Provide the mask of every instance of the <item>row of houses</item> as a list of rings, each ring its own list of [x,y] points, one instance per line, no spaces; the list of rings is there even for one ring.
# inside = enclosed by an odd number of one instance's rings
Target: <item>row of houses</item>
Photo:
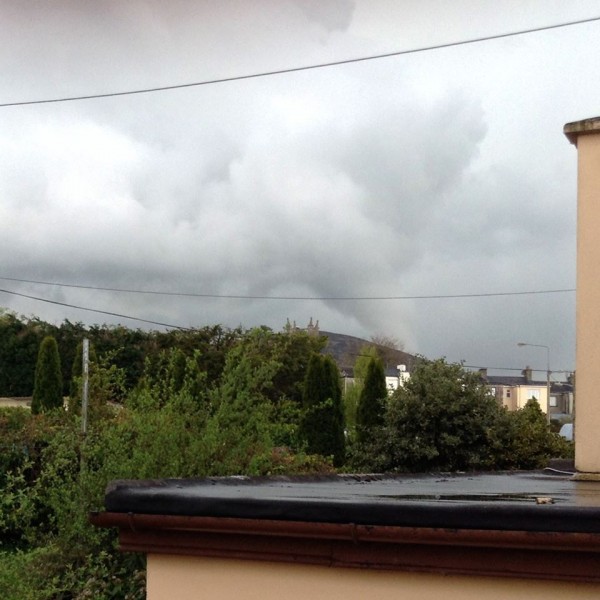
[[[574,402],[574,376],[571,374],[566,381],[549,381],[545,379],[534,379],[532,368],[528,366],[522,371],[520,376],[508,375],[488,375],[487,369],[483,368],[478,371],[491,394],[496,398],[497,402],[508,410],[513,411],[523,408],[529,400],[534,399],[539,403],[542,410],[552,418],[570,420],[573,414]],[[386,385],[390,394],[405,383],[410,377],[410,372],[405,364],[401,364],[394,367],[385,369]],[[342,370],[345,389],[354,383],[352,370]]]
[[[517,410],[523,408],[529,400],[536,399],[544,412],[552,417],[559,418],[573,415],[574,397],[574,378],[571,374],[565,382],[560,382],[536,379],[533,376],[533,371],[528,365],[522,372],[520,376],[504,375],[488,375],[487,369],[480,369],[479,373],[491,392],[500,404],[510,410]]]
[[[534,370],[527,365],[520,376],[506,375],[488,375],[486,367],[478,370],[490,392],[502,406],[511,411],[523,408],[529,400],[536,399],[544,413],[555,419],[570,421],[573,415],[574,399],[574,376],[570,375],[566,381],[549,381],[545,379],[534,379]],[[331,355],[339,366],[344,390],[354,384],[353,364],[366,345],[378,345],[361,338],[320,330],[319,321],[314,322],[312,318],[306,328],[301,328],[288,320],[284,328],[284,332],[305,331],[310,335],[321,335],[327,337],[327,345],[324,352]],[[385,356],[385,366],[386,386],[390,394],[410,378],[410,373],[417,361],[417,357],[401,350],[378,346]]]

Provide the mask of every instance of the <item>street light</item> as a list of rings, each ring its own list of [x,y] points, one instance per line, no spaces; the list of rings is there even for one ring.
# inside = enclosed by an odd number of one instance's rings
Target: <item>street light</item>
[[[550,350],[549,346],[529,343],[523,342],[518,342],[517,346],[521,347],[528,346],[542,348],[546,349],[547,357],[546,381],[547,391],[547,409],[546,411],[548,423],[550,423],[550,359]]]

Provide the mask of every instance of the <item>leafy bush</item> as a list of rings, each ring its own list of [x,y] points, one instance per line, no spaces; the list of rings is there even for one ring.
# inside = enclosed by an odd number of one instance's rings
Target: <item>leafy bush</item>
[[[447,363],[442,359],[434,361],[421,360],[408,381],[394,393],[389,404],[384,435],[388,469],[396,470],[423,471],[440,470],[449,471],[482,468],[489,468],[492,462],[490,432],[494,427],[500,410],[496,402],[488,393],[477,374],[466,372],[460,365]]]
[[[547,419],[536,400],[532,399],[520,410],[511,412],[505,411],[501,414],[494,432],[495,438],[494,464],[495,468],[514,469],[537,469],[546,466],[549,458],[573,458],[573,444],[552,431],[548,424]]]
[[[459,364],[449,364],[441,359],[434,361],[421,360],[404,386],[396,390],[388,402],[383,424],[376,428],[372,428],[373,434],[361,444],[356,444],[350,449],[351,463],[355,469],[377,471],[406,471],[415,472],[496,469],[530,469],[544,466],[549,458],[572,455],[572,450],[567,443],[549,429],[545,416],[536,401],[529,402],[521,411],[508,412],[498,405],[476,373],[467,372]]]
[[[88,512],[102,509],[106,485],[112,480],[134,478],[199,477],[215,475],[287,473],[331,470],[331,464],[325,459],[299,452],[298,425],[302,414],[299,404],[284,397],[274,401],[273,378],[282,368],[276,356],[264,357],[259,345],[268,342],[268,332],[260,332],[228,351],[220,379],[210,387],[196,353],[183,357],[178,351],[165,351],[150,365],[141,385],[129,394],[121,408],[111,410],[107,402],[122,380],[122,370],[109,362],[112,353],[99,359],[90,373],[90,417],[87,437],[81,437],[81,417],[74,411],[53,411],[36,415],[14,409],[0,413],[0,433],[7,433],[2,442],[12,449],[0,458],[0,530],[3,542],[0,564],[3,598],[32,598],[36,600],[78,599],[135,599],[143,597],[144,566],[142,557],[117,552],[116,532],[89,526]],[[19,569],[33,569],[37,569],[18,580]],[[158,368],[158,376],[152,376],[151,368]]]
[[[288,358],[298,356],[307,364],[306,352],[315,346],[304,338],[294,341],[262,328],[239,337],[235,345],[229,337],[209,359],[198,349],[159,349],[147,360],[138,386],[127,392],[124,370],[115,364],[116,353],[105,353],[96,360],[90,375],[90,417],[87,437],[81,437],[81,417],[74,411],[51,411],[35,415],[21,409],[0,409],[0,598],[27,600],[141,599],[144,594],[144,557],[117,552],[116,532],[89,526],[88,512],[102,509],[106,485],[113,479],[214,476],[240,474],[255,475],[330,472],[345,461],[344,424],[339,375],[331,359],[313,353],[305,380],[298,379],[303,371],[283,366]],[[477,377],[443,361],[422,361],[409,382],[387,402],[383,422],[372,425],[372,435],[359,446],[349,448],[353,466],[366,470],[422,470],[538,466],[547,455],[570,450],[555,434],[550,435],[537,404],[510,414],[497,406]],[[121,406],[112,407],[115,394],[127,394]],[[303,403],[298,402],[298,390],[303,386]]]

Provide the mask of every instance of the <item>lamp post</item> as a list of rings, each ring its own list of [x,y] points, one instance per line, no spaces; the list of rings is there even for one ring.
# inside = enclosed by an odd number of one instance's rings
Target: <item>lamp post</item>
[[[546,350],[547,358],[546,380],[547,394],[547,405],[546,410],[547,420],[550,424],[550,350],[549,346],[545,345],[535,344],[523,342],[519,342],[516,344],[520,347],[528,346],[532,347],[543,348]]]

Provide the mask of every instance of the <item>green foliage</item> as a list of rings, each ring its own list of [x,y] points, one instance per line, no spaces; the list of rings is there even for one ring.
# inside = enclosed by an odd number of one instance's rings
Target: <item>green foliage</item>
[[[383,427],[386,407],[387,393],[383,363],[380,358],[371,358],[368,363],[365,377],[360,396],[357,411],[356,422],[357,442],[362,443],[371,440],[377,429]]]
[[[376,347],[372,345],[367,345],[362,347],[360,353],[356,359],[353,369],[353,381],[347,384],[344,391],[343,396],[345,420],[348,437],[351,442],[355,440],[356,434],[357,413],[361,395],[363,388],[368,366],[371,360],[380,358]]]
[[[377,348],[372,345],[367,345],[362,347],[359,354],[356,359],[353,370],[355,380],[356,380],[362,383],[366,378],[369,365],[373,359],[381,359]]]
[[[55,580],[48,576],[48,566],[55,557],[54,549],[41,547],[26,551],[0,551],[0,597],[4,600],[46,600],[60,597]]]
[[[326,344],[326,338],[319,336],[314,336],[302,331],[297,332],[272,334],[274,341],[274,350],[271,358],[278,362],[279,366],[274,375],[271,399],[277,401],[286,398],[298,403],[302,402],[305,375],[312,355],[316,353],[320,353]]]
[[[344,419],[339,374],[331,358],[319,355],[323,340],[302,334],[277,334],[264,327],[246,332],[210,328],[189,332],[145,334],[104,327],[91,332],[98,355],[90,365],[90,415],[87,436],[82,438],[80,418],[76,410],[32,413],[22,409],[0,409],[0,598],[33,600],[140,599],[144,596],[144,564],[141,556],[117,552],[115,531],[90,527],[88,513],[102,508],[105,486],[113,479],[211,476],[216,475],[327,472],[345,463]],[[423,361],[408,383],[386,405],[384,418],[370,425],[370,438],[352,449],[353,466],[371,470],[416,470],[538,466],[549,454],[569,453],[567,442],[550,435],[536,403],[512,414],[499,409],[475,375],[468,374],[458,365]],[[26,323],[2,314],[0,324],[21,332],[22,337],[48,332],[39,322]],[[364,380],[364,394],[376,377],[371,356],[356,370]],[[121,342],[140,344],[141,352],[123,352]],[[80,330],[69,325],[61,343]],[[77,387],[81,374],[75,370],[71,377]]]
[[[441,470],[446,471],[488,468],[493,464],[491,433],[495,427],[500,410],[496,402],[488,393],[477,374],[466,372],[460,365],[447,363],[441,359],[433,361],[422,360],[411,374],[411,378],[394,393],[390,401],[384,431],[386,468],[394,470],[422,471]]]
[[[11,470],[20,468],[27,456],[29,452],[27,441],[23,435],[23,431],[26,425],[30,420],[30,411],[24,408],[0,408],[0,486],[3,483],[7,473],[11,472]]]
[[[344,414],[339,372],[335,363],[331,357],[314,354],[309,361],[305,382],[303,398],[304,414],[301,425],[301,436],[306,442],[308,453],[324,456],[332,456],[334,467],[344,464],[345,453]]]
[[[348,438],[354,441],[356,430],[356,418],[359,400],[362,389],[362,383],[355,382],[346,382],[343,393],[343,402],[345,421]]]
[[[180,348],[163,349],[147,361],[147,370],[141,384],[128,394],[121,408],[108,410],[107,403],[124,384],[123,370],[114,363],[119,351],[104,353],[90,369],[90,417],[87,437],[81,437],[80,417],[72,412],[57,411],[33,415],[21,409],[0,410],[0,435],[6,451],[0,455],[0,563],[1,597],[52,600],[56,598],[135,599],[143,597],[144,564],[140,557],[117,552],[115,532],[89,526],[88,513],[102,508],[105,487],[110,480],[132,478],[199,477],[216,475],[290,473],[332,470],[326,459],[296,450],[300,447],[299,428],[302,411],[300,403],[273,390],[273,378],[282,372],[279,359],[287,347],[278,335],[264,330],[248,333],[227,351],[220,378],[209,385],[200,350],[184,356]],[[297,385],[293,377],[287,373],[290,388]],[[29,569],[22,578],[16,576],[20,569]]]
[[[371,436],[351,449],[351,463],[357,469],[423,472],[486,469],[529,469],[543,467],[550,457],[572,456],[572,448],[556,434],[550,431],[546,419],[537,402],[531,401],[521,411],[509,412],[499,406],[477,374],[466,372],[459,364],[449,364],[442,360],[429,361],[421,359],[404,386],[395,391],[388,403],[382,424],[371,426]]]
[[[26,320],[18,317],[12,313],[4,311],[0,313],[0,396],[31,396],[33,388],[33,378],[39,347],[43,337],[48,333],[48,328],[38,320]]]
[[[153,399],[153,403],[157,406],[163,406],[171,399],[182,394],[195,397],[198,402],[204,402],[206,398],[206,374],[200,370],[199,352],[195,352],[189,359],[178,347],[167,350],[162,350],[157,354],[147,358],[142,378],[138,389],[144,392]]]
[[[127,390],[133,389],[139,382],[143,372],[146,359],[154,356],[167,349],[178,348],[189,358],[197,351],[200,369],[207,374],[207,383],[217,383],[224,368],[227,352],[237,344],[242,334],[240,329],[229,330],[219,325],[184,331],[174,331],[164,332],[133,330],[120,326],[97,325],[87,328],[80,323],[72,323],[66,320],[58,327],[36,319],[28,319],[0,309],[0,396],[31,396],[33,392],[33,379],[39,347],[45,336],[52,335],[57,341],[62,365],[63,395],[69,395],[71,391],[72,366],[80,355],[78,345],[85,336],[101,357],[112,353],[115,366],[123,371]]]
[[[507,469],[535,469],[544,467],[547,463],[549,458],[556,457],[573,458],[573,443],[566,440],[556,433],[551,431],[546,418],[537,401],[532,399],[521,410],[510,412],[504,411],[499,418],[495,432],[495,467]]]
[[[327,398],[328,389],[326,389],[324,368],[323,357],[316,353],[311,356],[308,364],[304,383],[302,399],[304,408],[307,409],[314,405],[316,405]]]
[[[270,452],[273,445],[271,435],[271,405],[265,395],[272,385],[272,377],[277,368],[277,363],[270,361],[258,361],[256,357],[244,353],[243,347],[239,346],[229,353],[225,366],[221,384],[218,388],[212,391],[210,400],[213,410],[207,422],[205,433],[203,450],[207,459],[206,469],[213,465],[219,465],[217,474],[229,474],[239,469],[247,473],[258,474],[256,465]]]
[[[41,343],[39,350],[35,373],[35,378],[32,403],[31,408],[33,414],[44,412],[63,407],[63,390],[61,366],[57,343],[55,338],[51,336],[46,336]]]

